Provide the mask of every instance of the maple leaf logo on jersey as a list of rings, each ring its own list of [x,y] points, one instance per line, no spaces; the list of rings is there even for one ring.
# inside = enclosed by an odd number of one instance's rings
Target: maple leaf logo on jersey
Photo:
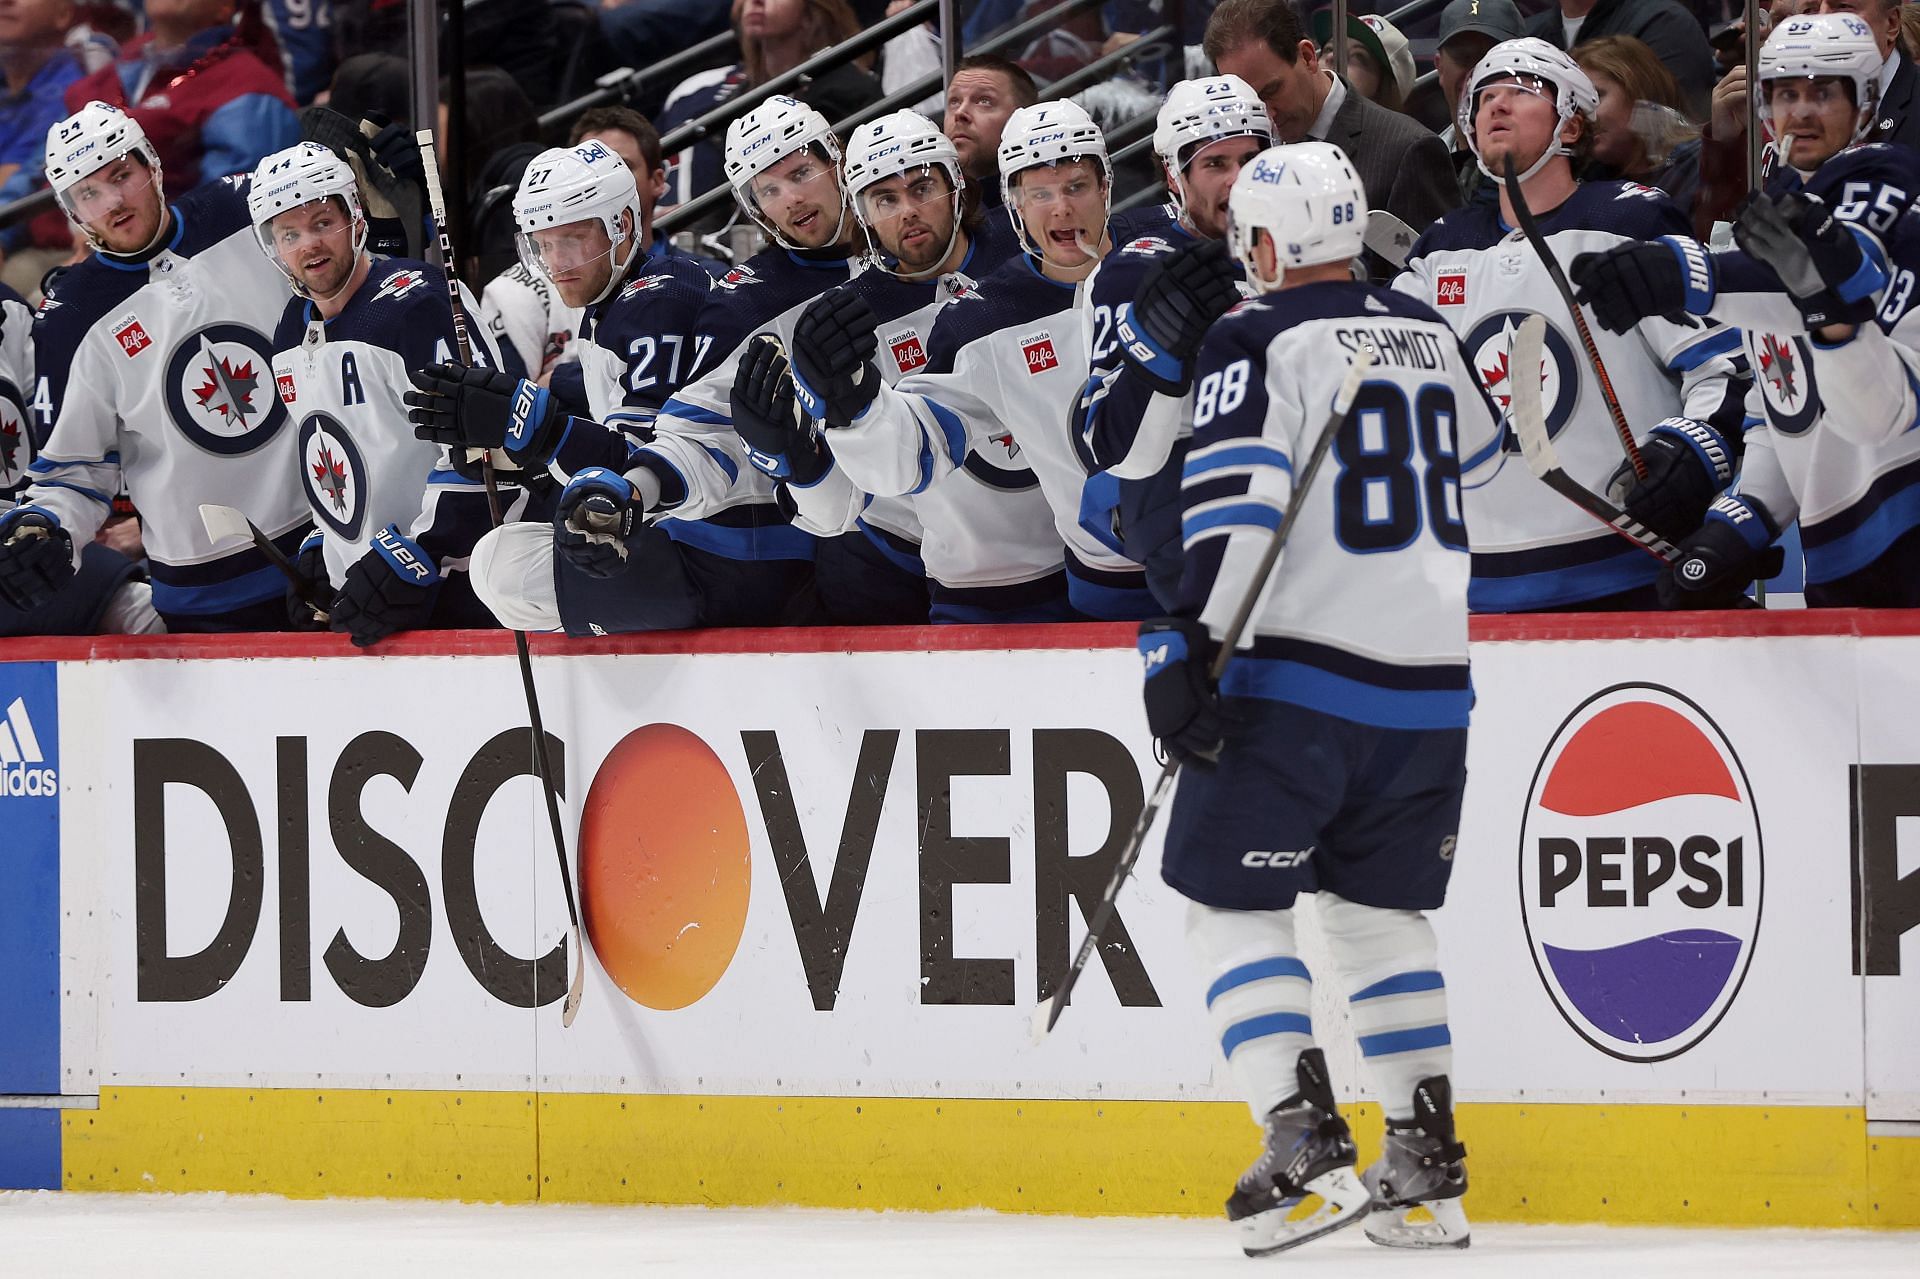
[[[620,299],[625,300],[645,291],[662,287],[672,278],[667,274],[655,274],[631,281],[621,290]]]
[[[1626,183],[1614,198],[1618,200],[1638,198],[1645,199],[1663,199],[1667,197],[1665,192],[1655,188],[1635,183]]]
[[[332,449],[322,444],[318,460],[312,467],[317,488],[333,505],[338,513],[344,515],[347,509],[347,485],[345,465],[334,456]]]
[[[14,471],[20,443],[20,432],[17,424],[10,420],[0,420],[0,476],[11,475]]]
[[[252,398],[259,381],[252,361],[244,361],[237,369],[224,357],[216,357],[217,368],[211,364],[202,373],[207,379],[204,385],[195,389],[194,393],[200,405],[222,415],[223,421],[246,423],[248,412],[253,409]]]
[[[1151,236],[1141,236],[1125,246],[1122,252],[1143,255],[1153,255],[1171,251],[1172,245],[1164,238]]]
[[[1019,456],[1020,449],[1010,432],[1003,432],[996,435],[989,436],[989,442],[1001,445],[1009,461]]]
[[[1789,404],[1799,395],[1795,380],[1795,368],[1792,349],[1776,335],[1769,334],[1763,340],[1760,356],[1762,374]]]
[[[397,299],[402,298],[415,289],[427,283],[426,278],[422,272],[415,270],[407,270],[392,275],[384,281],[375,296],[376,301],[382,298],[391,297]]]
[[[733,268],[715,281],[717,287],[729,290],[760,282],[759,278],[749,267],[742,265]]]

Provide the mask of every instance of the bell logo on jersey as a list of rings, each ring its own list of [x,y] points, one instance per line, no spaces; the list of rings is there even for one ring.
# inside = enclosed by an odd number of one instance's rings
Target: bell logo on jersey
[[[1761,915],[1763,867],[1760,823],[1744,768],[1725,736],[1703,709],[1669,688],[1623,683],[1589,698],[1564,721],[1542,757],[1523,816],[1519,866],[1523,921],[1539,978],[1569,1026],[1593,1047],[1622,1060],[1652,1062],[1678,1056],[1703,1040],[1729,1011],[1752,961]]]
[[[114,338],[127,358],[132,358],[148,347],[152,345],[152,340],[138,320],[129,317],[113,330]]]
[[[1019,341],[1027,370],[1030,375],[1037,375],[1058,367],[1059,363],[1049,331],[1042,331],[1020,337]]]
[[[167,365],[162,390],[172,421],[193,444],[210,452],[228,456],[250,453],[270,441],[289,418],[278,394],[266,384],[273,353],[265,337],[238,323],[215,323],[188,334],[176,345]]]
[[[893,359],[902,375],[913,372],[926,364],[927,358],[920,338],[916,332],[909,330],[891,337],[887,340]]]
[[[1467,300],[1466,277],[1464,273],[1439,274],[1436,283],[1436,304],[1440,306],[1464,306]]]
[[[426,284],[427,280],[423,273],[417,270],[405,270],[394,274],[385,279],[375,296],[374,300],[391,297],[397,299],[403,298],[416,289]]]

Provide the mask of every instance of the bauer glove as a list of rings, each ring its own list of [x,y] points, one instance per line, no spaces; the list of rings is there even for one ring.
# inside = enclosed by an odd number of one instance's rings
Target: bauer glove
[[[374,535],[366,553],[349,567],[343,584],[335,594],[330,616],[331,629],[349,633],[356,647],[369,647],[398,631],[423,628],[429,624],[439,581],[438,569],[425,551],[391,524]]]
[[[502,449],[521,470],[542,470],[563,441],[569,418],[547,388],[495,369],[443,363],[410,372],[413,388],[404,397],[416,438],[450,448],[458,456],[461,449]]]
[[[21,612],[39,607],[54,597],[74,576],[71,536],[52,512],[22,505],[0,514],[0,601]]]
[[[1132,306],[1123,313],[1116,330],[1125,359],[1157,392],[1176,397],[1184,396],[1192,384],[1192,363],[1210,326],[1241,299],[1235,265],[1223,241],[1208,240],[1155,260],[1143,274]]]

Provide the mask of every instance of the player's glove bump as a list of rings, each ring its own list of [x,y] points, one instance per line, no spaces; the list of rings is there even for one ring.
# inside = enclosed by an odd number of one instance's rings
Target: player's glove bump
[[[809,417],[826,423],[829,428],[844,428],[864,413],[878,393],[882,378],[872,359],[877,350],[877,317],[860,294],[842,285],[815,298],[797,319],[791,345],[791,372],[796,398]]]
[[[626,567],[638,536],[645,531],[644,517],[650,502],[630,478],[607,468],[593,467],[579,472],[563,489],[553,515],[556,553],[588,577],[603,579],[619,575]]]
[[[1159,392],[1175,397],[1184,396],[1191,385],[1193,361],[1210,326],[1241,299],[1234,263],[1224,241],[1206,240],[1155,260],[1142,275],[1134,301],[1117,324],[1117,334],[1125,360]]]
[[[776,337],[761,333],[748,340],[738,363],[730,395],[730,410],[735,429],[747,446],[749,463],[771,478],[805,486],[816,483],[825,471],[830,459],[806,420],[800,414],[787,356]]]
[[[1654,426],[1640,446],[1647,476],[1637,479],[1630,463],[1622,462],[1608,482],[1609,498],[1635,519],[1676,542],[1698,528],[1712,500],[1731,481],[1737,456],[1726,440],[1709,425],[1689,418],[1671,417]]]
[[[334,592],[331,586],[324,556],[324,533],[316,528],[302,542],[292,561],[296,572],[308,583],[314,598],[328,612],[317,612],[290,583],[284,598],[290,628],[296,631],[314,631],[328,629]]]
[[[1783,553],[1771,544],[1779,533],[1770,517],[1760,505],[1732,494],[1716,499],[1699,529],[1679,544],[1680,557],[1656,583],[1662,606],[1672,609],[1724,609],[1738,603],[1754,580],[1776,576],[1782,567]]]
[[[39,607],[54,597],[74,576],[71,536],[52,512],[22,505],[0,514],[0,601],[21,612]]]
[[[1703,315],[1710,311],[1716,296],[1717,276],[1711,253],[1697,241],[1684,236],[1666,236],[1652,241],[1623,244],[1602,252],[1579,254],[1570,266],[1570,279],[1576,287],[1576,302],[1590,308],[1602,327],[1613,333],[1625,333],[1647,318],[1657,316],[1680,322],[1687,315]]]
[[[413,388],[404,397],[416,438],[455,449],[503,450],[520,469],[543,469],[564,440],[570,418],[548,389],[496,369],[443,363],[410,372]]]
[[[421,547],[390,524],[372,537],[367,552],[349,567],[342,586],[335,594],[329,620],[333,630],[349,632],[356,647],[369,647],[398,631],[423,628],[429,624],[439,580],[437,565]]]
[[[1137,642],[1144,666],[1144,701],[1150,731],[1169,756],[1184,763],[1210,768],[1217,760],[1224,744],[1225,717],[1221,709],[1218,689],[1210,675],[1211,656],[1215,646],[1205,626],[1194,620],[1174,617],[1147,620],[1140,625]]]
[[[1823,202],[1797,191],[1774,198],[1760,192],[1749,198],[1737,215],[1732,234],[1740,248],[1773,271],[1794,301],[1809,329],[1838,324],[1860,324],[1872,318],[1877,309],[1875,294],[1887,281],[1883,252],[1868,233],[1837,218]]]

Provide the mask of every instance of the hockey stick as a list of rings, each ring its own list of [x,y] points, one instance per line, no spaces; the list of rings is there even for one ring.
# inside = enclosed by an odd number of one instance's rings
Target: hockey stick
[[[1403,269],[1409,252],[1418,237],[1405,221],[1383,209],[1370,210],[1363,236],[1365,246],[1397,269]]]
[[[569,915],[569,942],[574,959],[562,1013],[563,1028],[572,1025],[584,993],[587,958],[574,890],[567,843],[558,804],[556,778],[548,750],[526,633],[515,629],[514,636],[517,659],[533,735],[534,761],[540,780]],[[459,290],[456,261],[453,255],[432,132],[424,128],[416,133],[427,183],[430,209],[435,225],[461,362],[471,366],[472,356],[467,319]],[[492,456],[483,452],[480,462],[493,525],[497,528],[503,520]]]
[[[1355,356],[1336,395],[1328,419],[1297,478],[1281,523],[1269,540],[1249,586],[1222,636],[1209,668],[1210,679],[1217,686],[1238,645],[1265,584],[1274,569],[1317,474],[1346,419],[1362,382],[1376,359],[1371,351],[1362,349]],[[1035,1008],[1030,1027],[1035,1044],[1042,1042],[1062,1015],[1075,984],[1097,948],[1116,911],[1117,898],[1140,855],[1147,837],[1181,769],[1180,761],[1171,757],[1165,764],[1132,829],[1099,902],[1088,922],[1088,930],[1058,989]]]
[[[1646,465],[1615,393],[1594,338],[1566,277],[1540,230],[1522,192],[1513,157],[1510,151],[1503,160],[1504,187],[1524,237],[1541,258],[1553,283],[1569,312],[1589,362],[1595,372],[1603,401],[1613,422],[1624,452],[1637,478],[1645,479],[1647,472]]]
[[[231,540],[250,539],[255,547],[286,577],[296,596],[322,620],[328,617],[328,609],[319,600],[314,584],[303,576],[283,552],[242,512],[235,508],[213,504],[200,504],[199,511],[203,525],[211,542],[217,545]]]

